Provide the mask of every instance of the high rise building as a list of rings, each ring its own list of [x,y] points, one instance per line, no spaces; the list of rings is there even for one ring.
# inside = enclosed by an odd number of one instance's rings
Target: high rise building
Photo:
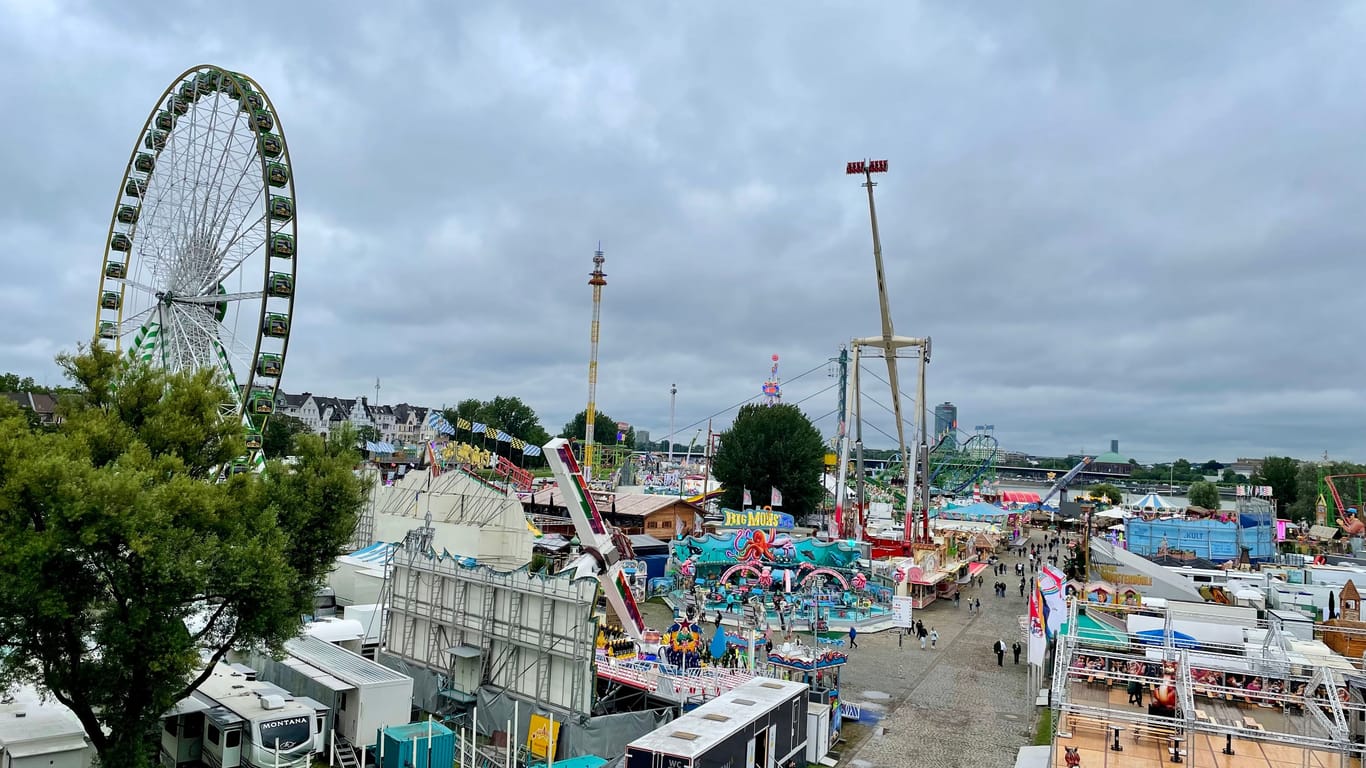
[[[934,408],[935,425],[933,438],[936,443],[945,433],[957,433],[957,408],[953,403],[945,401]]]

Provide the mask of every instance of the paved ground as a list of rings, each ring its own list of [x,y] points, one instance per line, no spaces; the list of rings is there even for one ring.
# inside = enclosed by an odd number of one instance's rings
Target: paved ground
[[[916,615],[929,627],[936,627],[940,634],[939,649],[921,652],[918,642],[907,637],[900,649],[895,632],[862,636],[842,674],[842,699],[884,713],[877,724],[847,724],[840,765],[857,768],[950,767],[992,768],[1013,766],[1018,747],[1031,743],[1034,695],[1026,691],[1026,664],[1014,665],[1008,652],[1003,667],[998,667],[991,647],[998,637],[1009,645],[1019,637],[1019,617],[1027,611],[1013,569],[1016,558],[1007,558],[1008,574],[996,577],[984,571],[985,586],[966,590],[961,608],[954,608],[951,601],[938,601]],[[1008,597],[996,598],[991,587],[996,578],[1009,584]],[[980,597],[982,613],[968,614],[967,597]]]

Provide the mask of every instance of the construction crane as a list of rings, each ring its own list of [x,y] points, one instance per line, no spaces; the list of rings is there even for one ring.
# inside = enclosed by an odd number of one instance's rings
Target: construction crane
[[[1041,499],[1039,503],[1040,509],[1057,494],[1061,494],[1060,499],[1065,501],[1067,488],[1074,479],[1093,461],[1093,457],[1083,457],[1080,462],[1056,481],[1046,494]]]
[[[585,440],[583,452],[583,469],[588,478],[592,480],[595,463],[594,448],[594,438],[596,407],[596,392],[602,288],[606,285],[606,276],[602,268],[605,260],[600,241],[593,258],[594,269],[590,276],[589,284],[593,292],[593,303],[589,373],[588,401],[585,416]]]
[[[580,543],[582,553],[566,567],[575,570],[576,577],[592,577],[598,579],[604,596],[628,636],[638,642],[643,640],[645,624],[621,565],[623,555],[628,559],[634,557],[629,542],[619,530],[609,527],[603,519],[567,440],[556,437],[544,446],[544,453],[560,489]]]

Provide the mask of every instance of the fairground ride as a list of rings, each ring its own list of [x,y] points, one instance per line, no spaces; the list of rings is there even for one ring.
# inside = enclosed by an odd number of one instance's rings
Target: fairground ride
[[[864,509],[859,509],[851,514],[846,513],[848,460],[850,453],[849,424],[855,428],[854,449],[860,456],[862,450],[859,384],[860,358],[863,350],[879,352],[886,362],[899,450],[906,473],[905,487],[915,493],[921,504],[921,526],[909,523],[904,526],[906,547],[917,542],[927,544],[931,541],[928,518],[929,487],[928,456],[924,418],[917,418],[914,439],[916,462],[911,463],[904,432],[897,362],[899,350],[906,348],[915,348],[918,363],[917,412],[923,411],[925,403],[925,369],[930,359],[931,339],[896,336],[891,317],[874,200],[872,174],[887,172],[887,160],[851,161],[846,168],[846,175],[864,175],[868,199],[882,332],[880,336],[856,339],[852,343],[852,365],[839,438],[838,478],[836,484],[835,517],[840,536],[857,539],[862,534]]]
[[[98,285],[94,329],[96,339],[137,360],[173,371],[214,370],[231,394],[220,406],[221,417],[243,424],[250,455],[233,466],[234,471],[261,464],[262,435],[267,418],[273,413],[288,349],[294,307],[297,222],[293,181],[288,150],[276,110],[260,85],[248,75],[202,64],[181,74],[161,94],[144,123],[121,178],[110,223]]]
[[[642,641],[645,625],[621,562],[632,557],[629,541],[619,530],[609,527],[604,520],[590,491],[568,440],[557,437],[544,446],[544,453],[551,468],[581,544],[582,553],[567,567],[574,569],[577,576],[598,578],[603,595],[623,630],[634,641]]]
[[[945,434],[930,452],[929,482],[932,494],[955,496],[968,492],[976,485],[995,481],[999,449],[996,439],[991,435],[978,433],[958,442],[952,434]],[[904,469],[897,460],[889,464],[883,469],[870,475],[868,479],[872,485],[891,495],[894,500],[894,507],[904,508],[906,503],[905,487],[898,487],[896,480],[906,475]]]

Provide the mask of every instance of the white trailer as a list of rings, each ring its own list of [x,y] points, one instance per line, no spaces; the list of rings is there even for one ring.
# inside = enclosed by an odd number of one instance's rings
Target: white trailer
[[[84,730],[76,716],[65,706],[53,700],[45,700],[34,687],[22,686],[0,701],[0,766],[7,768],[90,768],[94,757],[94,750],[86,738]]]
[[[703,768],[732,765],[762,768],[782,768],[801,756],[804,763],[808,752],[808,687],[805,683],[762,678],[755,678],[706,703],[677,719],[631,742],[626,748],[625,768]]]
[[[314,637],[305,636],[287,641],[284,646],[286,656],[278,661],[260,653],[252,654],[252,666],[260,670],[261,677],[296,693],[317,700],[330,708],[333,719],[333,732],[357,748],[374,748],[380,728],[410,723],[412,709],[413,679],[365,658],[358,654]]]

